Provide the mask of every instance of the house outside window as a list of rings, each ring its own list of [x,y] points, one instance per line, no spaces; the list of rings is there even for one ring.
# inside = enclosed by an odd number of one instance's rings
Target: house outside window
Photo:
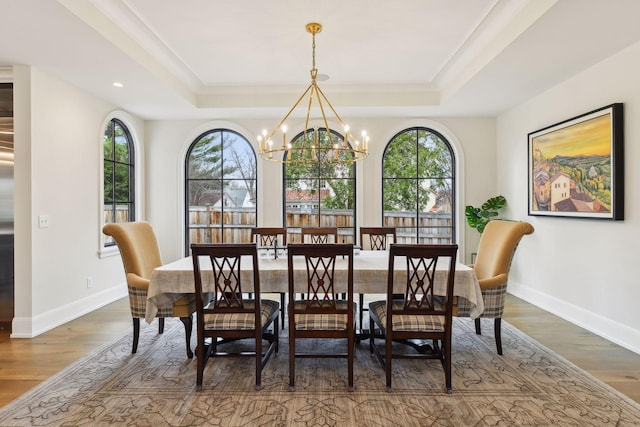
[[[454,243],[456,226],[454,213],[455,211],[455,161],[453,151],[448,141],[440,133],[428,128],[416,127],[401,131],[392,138],[386,147],[383,156],[382,176],[383,206],[383,225],[396,227],[398,243],[417,244],[439,244]]]
[[[115,118],[109,121],[104,132],[103,139],[103,224],[135,221],[135,154],[133,140],[127,126],[121,121]],[[114,239],[107,235],[104,240],[104,247],[115,246]]]
[[[255,152],[249,142],[237,132],[225,129],[214,129],[201,134],[189,147],[185,163],[185,204],[186,208],[185,217],[186,238],[185,249],[188,254],[190,243],[237,243],[250,241],[250,229],[256,226],[257,208],[257,165]]]

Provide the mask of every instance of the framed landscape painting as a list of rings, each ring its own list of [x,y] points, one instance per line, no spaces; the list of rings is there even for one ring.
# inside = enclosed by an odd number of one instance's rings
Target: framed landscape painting
[[[528,134],[529,215],[620,220],[624,219],[623,103],[616,103],[564,121]]]

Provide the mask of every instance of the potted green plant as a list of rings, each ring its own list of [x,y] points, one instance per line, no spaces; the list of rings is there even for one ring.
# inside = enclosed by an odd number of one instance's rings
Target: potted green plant
[[[473,228],[482,233],[488,222],[498,216],[498,211],[504,207],[507,203],[505,197],[500,195],[489,199],[478,208],[470,205],[467,205],[465,209],[465,214],[468,225]]]

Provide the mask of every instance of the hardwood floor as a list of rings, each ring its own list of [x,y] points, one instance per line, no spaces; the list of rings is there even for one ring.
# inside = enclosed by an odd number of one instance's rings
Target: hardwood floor
[[[132,333],[131,318],[127,299],[123,299],[32,339],[10,339],[8,331],[0,331],[0,406],[3,406],[62,369],[75,360],[97,348],[110,342],[123,335]],[[640,356],[512,296],[508,296],[504,319],[546,346],[606,383],[640,403]],[[483,334],[493,334],[492,323],[483,324]],[[158,327],[155,323],[151,326],[143,323],[142,327]]]

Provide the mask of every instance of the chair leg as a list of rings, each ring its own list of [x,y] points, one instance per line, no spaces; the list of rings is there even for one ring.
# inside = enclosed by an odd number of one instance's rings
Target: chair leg
[[[137,350],[139,338],[140,326],[140,319],[135,317],[133,319],[133,339],[132,354],[136,354]]]
[[[498,355],[502,355],[503,354],[501,341],[501,318],[495,318],[494,321],[494,331],[496,343],[497,351]]]
[[[285,293],[280,293],[281,313],[280,312],[282,329],[286,328],[285,327]]]
[[[375,331],[374,322],[370,315],[369,320],[369,342],[370,356],[373,356],[374,350],[375,341],[374,340],[375,338],[374,333]]]
[[[291,392],[295,391],[295,333],[294,335],[295,325],[290,324],[289,327],[289,391]]]
[[[255,383],[255,390],[258,391],[262,389],[261,382],[262,360],[262,331],[257,329],[256,327],[255,348]],[[275,323],[274,328],[277,328],[277,320],[273,323]]]
[[[163,317],[159,317],[161,318],[158,318],[159,322],[158,329],[158,333],[161,334],[164,332],[165,319]]]
[[[359,296],[359,315],[360,329],[363,330],[363,322],[364,302],[364,294],[360,293]]]
[[[352,330],[352,332],[349,336],[347,342],[348,340],[348,391],[352,392],[354,389],[354,364],[355,342],[355,331]]]
[[[392,389],[391,377],[392,375],[392,332],[387,329],[385,339],[385,363],[386,385],[386,391],[391,393]]]
[[[193,316],[191,315],[187,317],[180,317],[180,319],[184,325],[185,327],[186,345],[187,355],[189,359],[193,358],[193,353],[190,347],[190,344],[192,332]],[[161,319],[162,321],[165,319]]]
[[[451,362],[451,337],[449,337],[444,340],[443,345],[443,350],[445,359],[444,363],[445,375],[445,380],[446,392],[451,395],[452,391],[452,385]]]
[[[481,333],[481,325],[480,318],[476,318],[475,321],[475,326],[476,334],[480,335]]]

